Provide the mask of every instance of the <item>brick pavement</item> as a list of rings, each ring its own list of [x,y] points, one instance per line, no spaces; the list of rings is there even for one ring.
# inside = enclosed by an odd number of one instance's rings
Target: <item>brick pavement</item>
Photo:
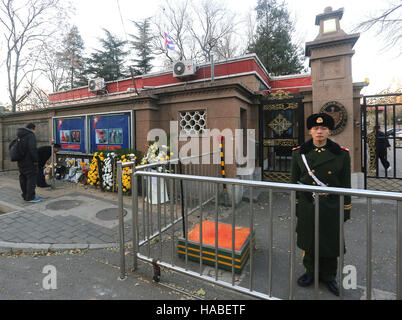
[[[27,203],[21,197],[16,174],[0,173],[0,247],[25,248],[47,245],[73,249],[77,247],[110,247],[117,246],[119,241],[118,226],[118,218],[106,221],[97,217],[96,213],[105,208],[117,208],[116,195],[103,194],[99,191],[91,190],[86,190],[81,186],[72,186],[67,182],[57,181],[56,190],[46,189],[37,189],[37,194],[44,200],[39,203]],[[131,241],[130,229],[131,225],[130,214],[125,216],[125,241]],[[74,206],[57,208],[57,204],[67,204],[74,200]],[[126,211],[130,209],[125,206]]]

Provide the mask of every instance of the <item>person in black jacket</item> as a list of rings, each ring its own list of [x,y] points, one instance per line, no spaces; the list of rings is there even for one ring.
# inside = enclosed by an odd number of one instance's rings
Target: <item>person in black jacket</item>
[[[30,123],[24,128],[19,128],[17,131],[17,137],[20,138],[21,143],[22,147],[21,149],[25,151],[24,159],[19,161],[18,161],[20,188],[21,186],[22,196],[25,201],[32,202],[38,202],[42,199],[35,197],[35,192],[37,176],[37,168],[39,159],[37,150],[35,133],[34,135],[36,126],[32,123]]]
[[[50,187],[50,185],[46,183],[45,177],[44,174],[44,167],[46,163],[51,156],[51,152],[52,147],[50,146],[43,146],[38,148],[38,154],[39,158],[38,167],[37,186],[40,187]],[[53,145],[53,149],[54,153],[57,153],[60,149],[60,145],[56,143],[56,144]]]
[[[387,159],[387,149],[391,150],[391,146],[384,132],[380,131],[380,127],[381,126],[377,125],[373,127],[376,133],[376,151],[377,159],[381,159],[380,160],[385,170],[390,171],[392,169],[390,164],[388,160]]]

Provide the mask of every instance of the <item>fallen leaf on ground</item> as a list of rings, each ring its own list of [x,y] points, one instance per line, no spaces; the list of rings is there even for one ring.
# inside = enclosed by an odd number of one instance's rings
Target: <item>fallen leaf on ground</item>
[[[198,295],[203,295],[203,297],[206,293],[202,288],[195,293]]]

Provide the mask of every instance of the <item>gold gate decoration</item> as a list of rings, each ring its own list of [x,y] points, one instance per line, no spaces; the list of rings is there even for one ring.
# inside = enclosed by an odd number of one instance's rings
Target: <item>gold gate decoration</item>
[[[278,114],[278,115],[274,120],[269,123],[269,127],[271,127],[278,135],[282,135],[282,133],[288,130],[292,125],[292,123],[287,120],[282,114]]]
[[[286,183],[290,183],[291,181],[291,177],[290,173],[284,172],[264,172],[264,177],[263,177],[265,181],[270,181]]]
[[[402,180],[398,179],[389,179],[369,178],[368,176],[367,181],[367,189],[372,190],[386,191],[395,192],[402,192]]]
[[[264,139],[264,146],[282,146],[293,147],[298,145],[298,139]]]
[[[368,171],[371,175],[372,174],[376,171],[376,165],[377,161],[376,156],[376,135],[375,131],[374,131],[367,135],[367,141],[369,149],[369,156]]]
[[[292,99],[294,98],[289,91],[279,90],[277,92],[270,94],[267,98],[267,100],[274,100],[272,101],[279,100]]]
[[[281,103],[268,105],[264,105],[264,111],[286,110],[297,109],[298,107],[298,103],[290,102],[292,103]]]
[[[264,105],[263,110],[273,111],[278,110],[282,110],[297,109],[298,107],[298,103],[296,102],[289,102],[287,103],[277,103]],[[280,90],[267,97],[268,102],[269,101],[286,100],[290,100],[295,98],[290,94],[290,92]]]

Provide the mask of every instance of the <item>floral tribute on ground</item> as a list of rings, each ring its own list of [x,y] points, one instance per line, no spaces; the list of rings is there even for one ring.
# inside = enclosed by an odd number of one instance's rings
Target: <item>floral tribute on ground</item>
[[[170,147],[165,145],[159,145],[158,142],[152,142],[154,143],[150,144],[146,153],[146,154],[141,161],[141,165],[149,164],[153,164],[170,160],[170,156],[174,155],[170,151]],[[155,168],[159,171],[162,171],[162,166]]]
[[[95,187],[100,187],[103,191],[118,192],[117,164],[118,161],[127,162],[131,161],[135,163],[137,158],[137,154],[141,156],[138,151],[124,150],[123,151],[99,152],[95,152],[91,162],[90,170],[88,174],[88,184]],[[123,170],[122,180],[123,188],[123,193],[128,194],[131,192],[131,168],[126,166]]]

